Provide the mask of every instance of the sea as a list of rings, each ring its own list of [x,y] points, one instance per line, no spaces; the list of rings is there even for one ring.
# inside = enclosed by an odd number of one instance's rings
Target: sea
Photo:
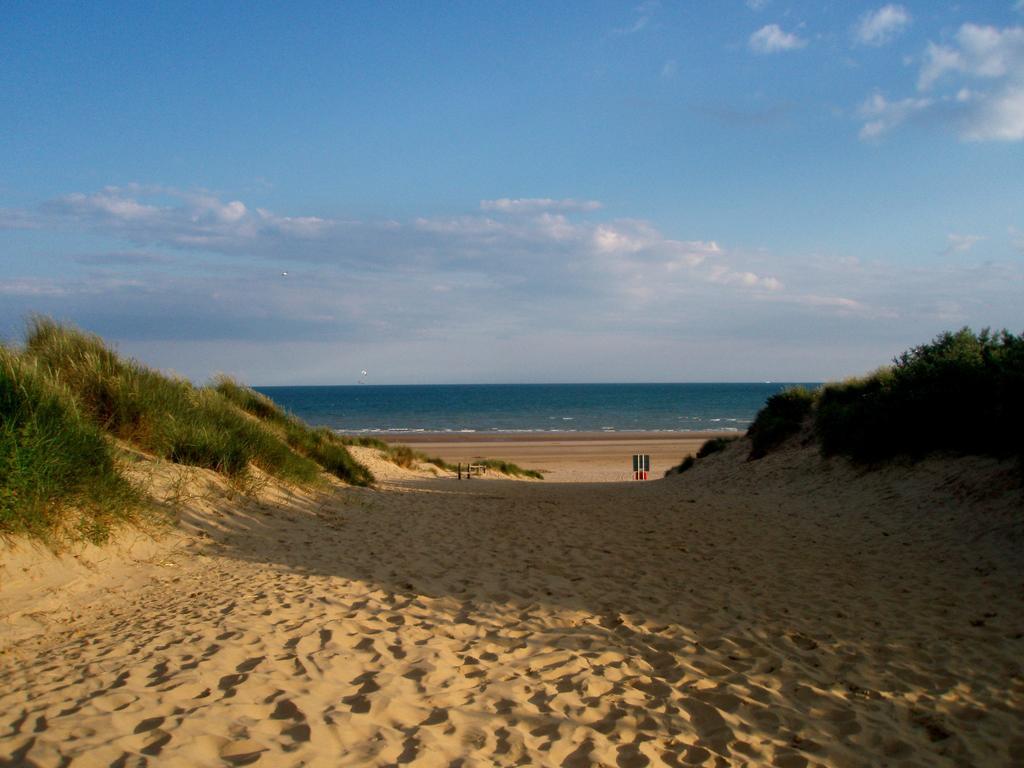
[[[469,433],[594,432],[680,432],[714,430],[745,431],[768,398],[793,383],[653,383],[637,384],[373,385],[259,387],[255,388],[313,426],[325,426],[346,434]]]

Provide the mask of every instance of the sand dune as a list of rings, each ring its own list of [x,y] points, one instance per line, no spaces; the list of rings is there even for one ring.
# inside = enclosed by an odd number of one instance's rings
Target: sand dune
[[[796,449],[744,465],[738,445],[678,477],[658,482],[573,484],[482,480],[469,483],[398,471],[378,491],[338,487],[319,497],[268,485],[259,500],[230,499],[214,477],[196,472],[197,496],[185,504],[184,536],[153,557],[116,566],[136,578],[131,588],[75,591],[42,634],[8,642],[0,661],[0,758],[12,765],[366,765],[837,765],[1010,765],[1024,762],[1024,610],[1020,494],[1005,475],[1013,469],[990,461],[937,462],[867,474]]]

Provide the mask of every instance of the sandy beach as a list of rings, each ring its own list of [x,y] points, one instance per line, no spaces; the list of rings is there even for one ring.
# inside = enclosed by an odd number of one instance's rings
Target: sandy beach
[[[644,483],[545,482],[483,479],[467,482],[383,465],[368,448],[357,451],[384,480],[376,490],[335,486],[328,494],[301,493],[269,483],[257,500],[238,497],[210,472],[194,471],[172,499],[181,513],[180,532],[135,555],[85,553],[59,573],[46,557],[6,559],[0,633],[0,765],[313,766],[416,765],[685,766],[1008,766],[1024,762],[1024,628],[1019,491],[1008,491],[1013,465],[972,458],[866,473],[803,450],[788,450],[748,464],[739,443],[681,476]],[[534,441],[506,441],[500,455],[565,476],[596,471],[628,445],[593,441],[579,448]],[[174,486],[165,465],[160,488]]]
[[[431,456],[437,456],[451,463],[466,463],[481,458],[498,457],[527,468],[536,469],[545,474],[545,480],[557,482],[614,482],[632,479],[631,455],[644,452],[651,457],[650,477],[661,477],[670,468],[679,464],[685,456],[696,453],[706,440],[718,436],[737,437],[737,432],[692,432],[638,433],[603,433],[599,432],[563,433],[416,433],[402,436],[400,440]]]

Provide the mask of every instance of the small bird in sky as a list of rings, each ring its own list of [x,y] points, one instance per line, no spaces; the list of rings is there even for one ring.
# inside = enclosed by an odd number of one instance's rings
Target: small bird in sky
[[[284,271],[280,274],[284,277],[286,277],[288,276],[288,272],[287,271]]]

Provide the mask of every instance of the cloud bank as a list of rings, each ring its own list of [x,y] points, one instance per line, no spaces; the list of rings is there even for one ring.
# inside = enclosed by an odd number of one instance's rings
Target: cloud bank
[[[128,186],[65,195],[30,208],[0,211],[2,226],[32,232],[92,235],[117,244],[113,250],[51,255],[0,281],[0,327],[13,335],[28,311],[46,312],[146,350],[161,349],[179,370],[200,380],[251,348],[232,371],[259,383],[331,381],[329,363],[295,360],[287,370],[267,368],[267,348],[287,357],[289,345],[316,346],[327,356],[357,354],[397,380],[408,380],[412,359],[435,380],[521,380],[531,364],[572,381],[576,348],[589,350],[595,378],[694,378],[672,362],[682,343],[700,338],[705,370],[728,374],[708,347],[714,339],[732,349],[745,348],[743,364],[754,365],[755,341],[810,350],[808,338],[826,339],[839,332],[886,335],[897,318],[916,342],[949,325],[962,324],[981,308],[1005,307],[1024,287],[1019,267],[993,265],[984,269],[966,264],[920,274],[911,269],[825,258],[810,263],[759,251],[737,250],[710,238],[674,238],[647,220],[608,216],[598,201],[548,198],[503,198],[481,201],[476,212],[394,221],[284,215],[210,193],[153,186]],[[631,357],[615,351],[607,373],[600,375],[601,352],[621,347],[649,350],[637,359],[663,361],[667,368],[641,374],[613,368]],[[980,240],[975,235],[949,235],[949,251],[967,256]],[[760,367],[766,372],[789,358],[765,351]],[[463,367],[458,376],[430,366],[441,360]],[[555,337],[572,341],[573,349],[557,348]]]

